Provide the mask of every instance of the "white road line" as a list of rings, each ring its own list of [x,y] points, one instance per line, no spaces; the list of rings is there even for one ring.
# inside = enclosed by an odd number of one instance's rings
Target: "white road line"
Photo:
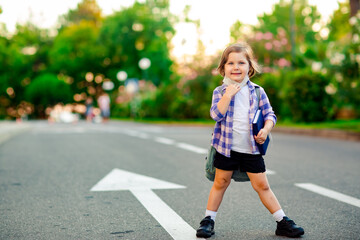
[[[137,131],[129,130],[124,130],[123,133],[133,137],[138,137],[138,132]]]
[[[168,145],[173,145],[175,142],[175,140],[170,139],[162,137],[155,137],[155,139],[154,139],[156,142]]]
[[[192,145],[185,143],[177,143],[176,146],[183,149],[197,153],[201,154],[205,154],[209,151],[206,149],[202,148]]]
[[[358,207],[360,207],[360,200],[356,198],[328,189],[314,184],[308,183],[296,183],[295,185],[301,188],[311,191],[330,198],[349,204]]]
[[[126,130],[124,131],[123,132],[123,133],[130,136],[139,138],[144,139],[149,139],[150,137],[147,133],[141,132],[130,130]]]
[[[167,138],[161,137],[155,137],[154,140],[156,142],[168,145],[175,145],[175,146],[188,151],[194,152],[200,154],[206,154],[208,153],[208,149],[201,148],[190,144],[179,142],[181,143],[177,143],[175,140]],[[151,137],[147,135],[147,134],[130,130],[125,130],[124,133],[131,136],[145,139],[149,139]],[[269,169],[266,170],[267,175],[272,175],[276,174],[276,172]]]
[[[136,189],[131,189],[132,194],[138,199],[147,210],[175,240],[181,240],[185,239],[187,240],[196,239],[196,231],[187,223],[173,210],[152,191],[149,189],[140,190]]]
[[[149,135],[145,133],[139,132],[141,133],[138,133],[137,137],[141,138],[142,139],[149,139]]]

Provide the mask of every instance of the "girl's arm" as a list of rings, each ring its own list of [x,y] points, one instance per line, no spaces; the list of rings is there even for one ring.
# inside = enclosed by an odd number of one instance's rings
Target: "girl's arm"
[[[222,121],[224,118],[232,98],[240,89],[241,88],[237,89],[237,88],[238,87],[229,85],[226,89],[226,91],[224,95],[220,92],[220,88],[219,87],[214,90],[213,94],[211,107],[210,111],[210,115],[212,119],[218,122]]]
[[[262,111],[263,116],[264,114],[265,122],[264,127],[260,130],[257,136],[254,136],[256,142],[260,144],[263,144],[274,126],[275,126],[277,118],[272,108],[268,98],[264,90],[262,88],[261,90],[260,104]]]
[[[232,98],[241,88],[237,85],[230,85],[226,88],[226,92],[225,93],[217,104],[218,110],[219,108],[220,113],[224,115],[226,113]]]

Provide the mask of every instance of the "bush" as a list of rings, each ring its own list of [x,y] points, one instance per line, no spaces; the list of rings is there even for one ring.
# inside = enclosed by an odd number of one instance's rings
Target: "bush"
[[[281,78],[280,74],[274,73],[268,73],[266,74],[262,74],[262,75],[251,80],[252,81],[257,84],[264,88],[265,91],[270,101],[270,103],[274,111],[278,118],[279,118],[281,114],[282,102],[281,97],[283,93],[283,88],[281,82]]]
[[[53,74],[43,74],[34,79],[28,86],[25,91],[25,96],[26,100],[35,105],[37,109],[42,111],[48,106],[52,106],[58,103],[71,103],[73,95],[70,86],[62,80],[59,80],[57,76]],[[40,111],[36,111],[38,115],[44,115]]]
[[[332,117],[333,98],[325,91],[325,87],[329,85],[330,81],[331,80],[324,75],[319,73],[314,73],[306,69],[287,74],[286,91],[283,99],[289,108],[292,115],[292,120],[298,122],[318,122],[327,120]]]
[[[111,109],[111,114],[113,117],[126,118],[130,117],[131,110],[130,103],[123,103],[119,104],[116,104],[114,108]]]

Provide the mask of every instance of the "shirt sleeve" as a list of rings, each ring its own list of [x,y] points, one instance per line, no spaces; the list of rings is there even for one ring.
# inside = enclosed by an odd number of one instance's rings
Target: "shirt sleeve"
[[[273,121],[275,127],[276,121],[277,123],[277,118],[275,114],[265,91],[263,88],[259,88],[261,89],[260,93],[261,92],[260,100],[259,104],[262,111],[263,117],[264,115],[264,121],[269,120]]]
[[[219,92],[219,87],[217,88],[215,88],[214,92],[213,90],[212,102],[210,110],[210,114],[211,118],[217,122],[222,121],[225,117],[219,110],[217,106],[218,103],[222,97],[222,95],[220,91]]]

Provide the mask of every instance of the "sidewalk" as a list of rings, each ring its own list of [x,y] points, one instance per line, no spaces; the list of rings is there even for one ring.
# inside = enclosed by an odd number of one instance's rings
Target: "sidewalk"
[[[312,136],[319,137],[334,139],[346,140],[353,141],[360,141],[360,133],[358,132],[350,132],[342,130],[330,129],[307,129],[301,128],[281,127],[274,127],[273,132],[283,133],[287,134],[302,135]]]

